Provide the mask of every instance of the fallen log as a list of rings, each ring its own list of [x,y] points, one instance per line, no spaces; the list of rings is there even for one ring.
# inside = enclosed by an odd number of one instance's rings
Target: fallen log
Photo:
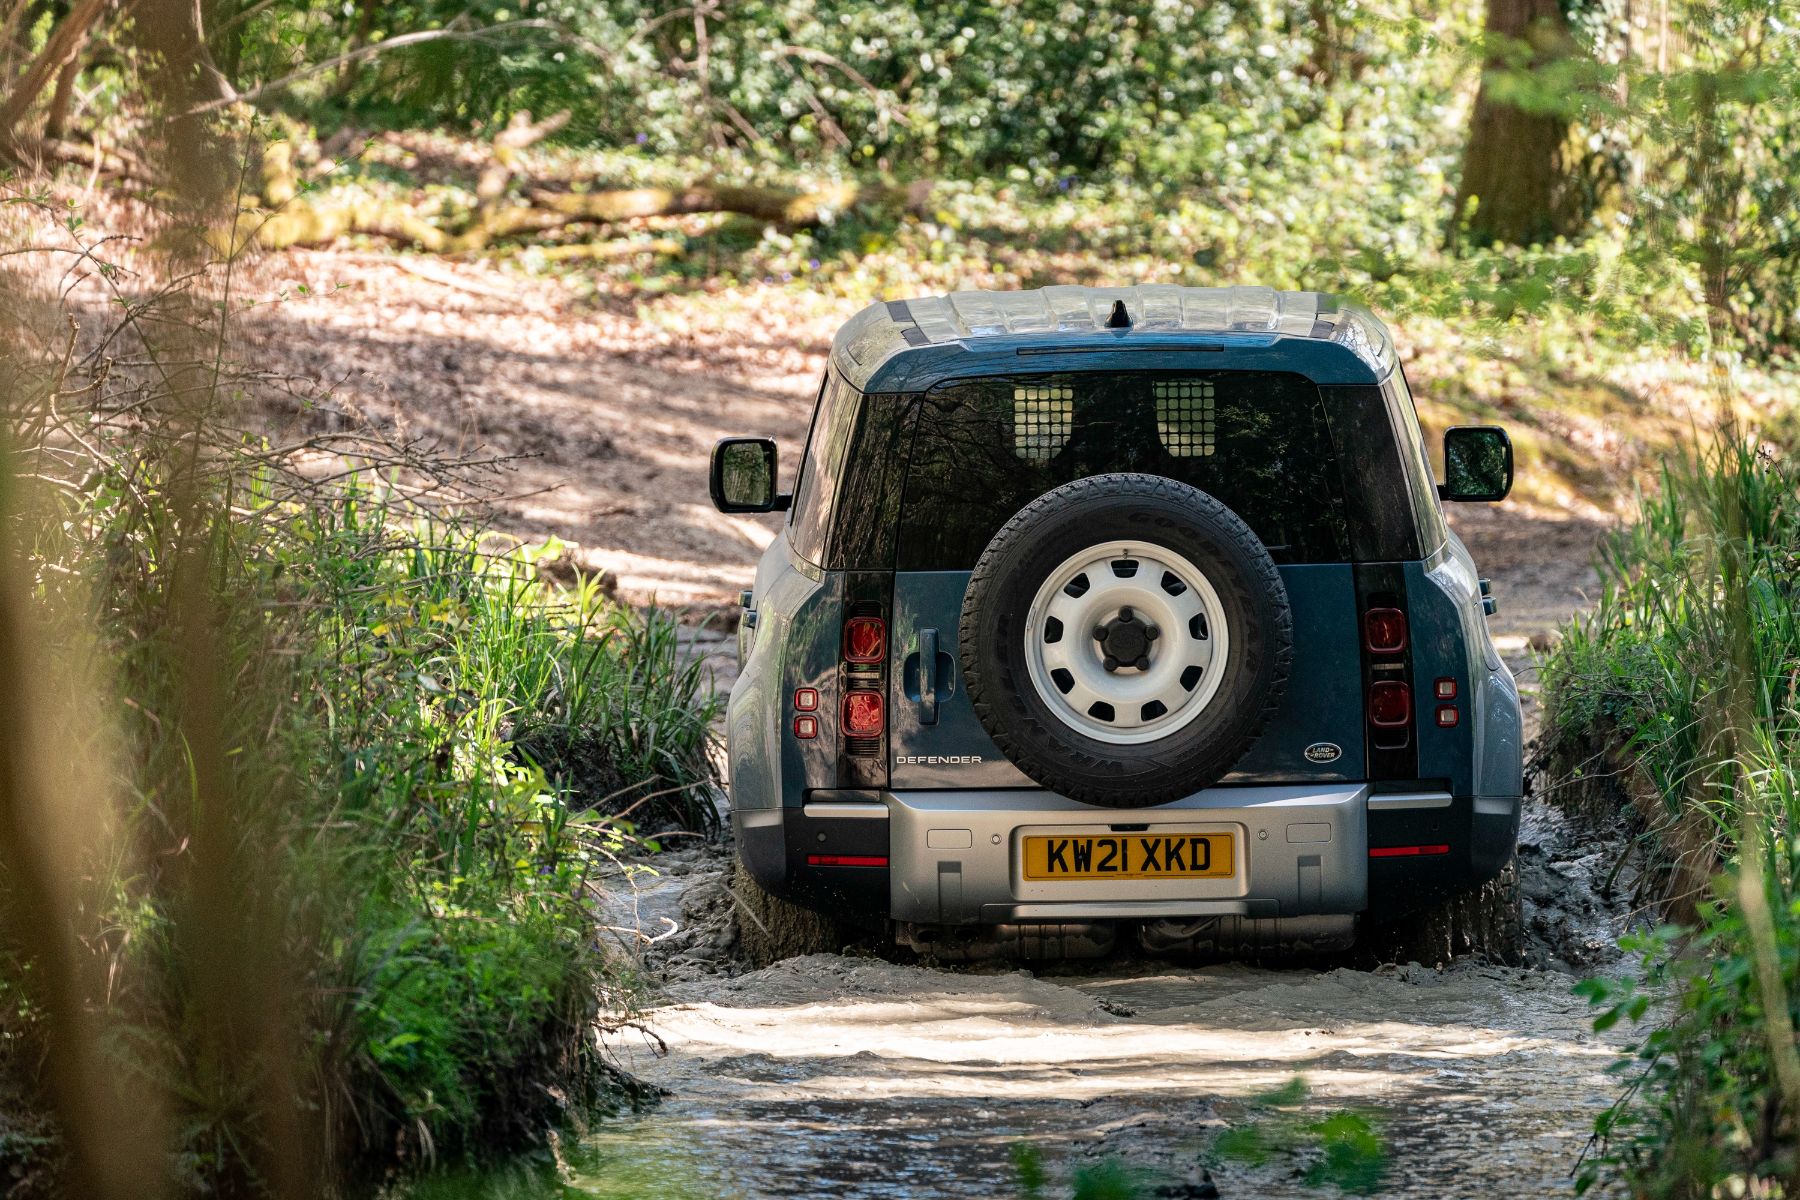
[[[682,189],[628,189],[584,193],[532,191],[529,205],[495,206],[479,212],[460,230],[445,230],[420,216],[403,202],[372,200],[325,205],[295,198],[275,211],[246,212],[239,220],[240,242],[246,236],[267,249],[320,245],[352,233],[386,237],[439,253],[467,253],[483,250],[496,241],[543,233],[576,223],[609,224],[659,217],[717,212],[734,213],[790,228],[816,225],[854,207],[882,207],[924,212],[933,185],[924,181],[903,187],[845,184],[809,191],[729,185],[704,184]],[[282,180],[285,161],[276,154],[272,180]],[[266,186],[278,195],[287,190]]]
[[[253,243],[267,249],[325,245],[351,233],[377,236],[416,246],[431,252],[442,252],[450,247],[451,237],[415,213],[406,205],[392,201],[372,200],[320,206],[298,199],[276,211],[246,210],[238,216],[236,246]]]
[[[819,224],[844,211],[859,207],[882,207],[921,212],[928,203],[932,185],[928,180],[905,186],[838,184],[811,191],[745,186],[703,184],[681,189],[647,188],[580,193],[535,191],[530,195],[534,205],[559,213],[575,221],[610,222],[709,212],[736,213],[783,226],[800,227]]]

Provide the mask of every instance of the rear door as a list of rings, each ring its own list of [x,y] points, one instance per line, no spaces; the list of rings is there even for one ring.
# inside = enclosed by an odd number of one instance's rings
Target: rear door
[[[996,748],[967,699],[957,646],[968,573],[995,532],[1026,504],[1063,483],[1101,473],[1132,471],[1171,477],[1213,494],[1242,516],[1265,542],[1283,574],[1295,620],[1296,662],[1280,714],[1229,778],[1243,782],[1359,778],[1363,756],[1356,603],[1343,484],[1316,385],[1296,375],[1263,372],[1143,372],[1004,377],[940,385],[922,400],[896,542],[889,694],[891,783],[895,789],[1036,786]],[[1336,746],[1338,754],[1321,763],[1319,745]]]

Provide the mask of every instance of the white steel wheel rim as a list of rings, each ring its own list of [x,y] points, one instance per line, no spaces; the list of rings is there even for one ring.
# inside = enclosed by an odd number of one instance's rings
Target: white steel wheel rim
[[[1041,700],[1058,720],[1085,736],[1111,744],[1136,745],[1163,739],[1188,725],[1207,707],[1220,686],[1229,652],[1229,631],[1219,596],[1208,577],[1183,555],[1152,543],[1119,541],[1095,545],[1069,557],[1046,577],[1030,606],[1024,639],[1028,674]],[[1121,642],[1117,631],[1122,613],[1131,609],[1132,624],[1154,626],[1159,634],[1146,647],[1147,670],[1123,662],[1112,672],[1105,669],[1106,643],[1096,639],[1095,631],[1112,623],[1114,642],[1132,648],[1133,641]]]

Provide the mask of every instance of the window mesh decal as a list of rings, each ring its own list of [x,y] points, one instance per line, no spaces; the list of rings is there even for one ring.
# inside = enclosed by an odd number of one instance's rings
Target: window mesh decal
[[[1181,381],[1153,383],[1158,435],[1165,449],[1174,458],[1210,457],[1215,451],[1215,401],[1214,384],[1210,381]]]
[[[1073,428],[1073,388],[1068,385],[1016,386],[1013,390],[1013,446],[1016,457],[1030,462],[1048,463],[1068,444]]]

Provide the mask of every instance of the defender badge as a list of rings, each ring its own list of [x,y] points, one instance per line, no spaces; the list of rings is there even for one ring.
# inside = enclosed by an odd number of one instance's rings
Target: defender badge
[[[1306,759],[1313,763],[1324,764],[1333,762],[1341,757],[1342,749],[1338,745],[1327,742],[1319,742],[1306,747],[1303,753]]]

